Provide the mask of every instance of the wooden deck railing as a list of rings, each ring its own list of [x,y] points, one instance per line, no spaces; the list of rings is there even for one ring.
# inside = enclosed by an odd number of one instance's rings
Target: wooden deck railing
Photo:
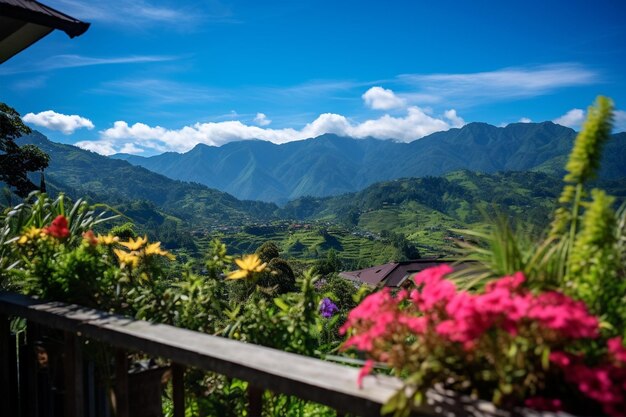
[[[0,393],[6,396],[6,401],[0,401],[0,416],[17,416],[18,404],[15,340],[11,338],[9,325],[11,317],[24,317],[30,327],[40,326],[64,331],[65,416],[70,417],[90,416],[89,405],[83,390],[84,363],[78,336],[85,337],[105,343],[116,349],[117,417],[129,416],[129,407],[127,371],[127,352],[142,352],[151,356],[170,359],[172,366],[174,417],[184,416],[184,397],[183,378],[186,367],[198,368],[249,382],[249,417],[261,416],[261,397],[264,390],[290,395],[329,406],[337,410],[339,415],[346,413],[362,416],[380,416],[380,408],[400,386],[398,380],[386,376],[367,377],[361,389],[356,384],[358,369],[268,348],[204,334],[167,325],[149,323],[78,306],[54,302],[44,302],[17,294],[0,292]],[[423,408],[421,415],[431,414],[432,408]],[[29,398],[27,402],[37,402],[37,398]],[[30,410],[29,415],[43,415]],[[28,358],[23,358],[25,367]]]

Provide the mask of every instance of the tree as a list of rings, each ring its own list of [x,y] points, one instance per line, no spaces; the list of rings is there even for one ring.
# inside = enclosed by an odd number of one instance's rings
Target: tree
[[[318,260],[315,266],[316,272],[321,275],[324,276],[331,274],[331,273],[340,272],[342,265],[341,261],[338,256],[337,252],[333,247],[327,253],[325,259]]]
[[[280,250],[274,242],[270,241],[266,241],[256,250],[256,254],[258,255],[262,262],[269,263],[272,259],[280,257]]]
[[[49,165],[49,156],[34,145],[25,145],[21,147],[16,144],[15,140],[23,135],[31,133],[31,130],[23,123],[19,114],[16,110],[5,104],[0,102],[0,180],[12,188],[17,195],[21,197],[25,197],[32,191],[39,188],[27,178],[27,172],[43,171]]]
[[[295,291],[297,288],[295,275],[291,266],[286,260],[277,257],[272,259],[268,264],[268,271],[262,275],[258,282],[259,285],[263,287],[276,287],[276,294],[282,294]]]

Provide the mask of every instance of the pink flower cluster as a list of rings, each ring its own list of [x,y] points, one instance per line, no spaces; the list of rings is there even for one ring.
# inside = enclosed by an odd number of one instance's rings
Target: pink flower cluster
[[[457,291],[454,283],[443,278],[453,270],[447,264],[422,271],[413,278],[417,288],[411,291],[408,297],[417,310],[400,310],[397,305],[407,296],[403,291],[395,297],[386,289],[369,296],[350,313],[342,331],[352,328],[359,329],[347,342],[347,346],[353,346],[361,350],[370,351],[375,341],[388,333],[394,325],[404,325],[414,333],[421,334],[432,328],[440,336],[449,341],[461,343],[465,349],[472,349],[483,334],[494,328],[502,329],[514,336],[518,334],[521,327],[528,327],[534,323],[551,338],[565,339],[594,338],[598,336],[598,319],[588,312],[584,303],[576,301],[559,292],[546,292],[536,296],[522,287],[525,279],[521,272],[489,283],[483,294],[472,294],[466,291]]]
[[[374,348],[374,343],[378,341],[383,341],[394,331],[393,327],[398,321],[400,313],[398,306],[398,299],[393,297],[387,288],[367,296],[356,308],[350,311],[347,322],[339,331],[343,334],[353,324],[359,323],[359,326],[367,327],[367,331],[353,335],[345,344],[346,347],[352,346],[363,351],[372,351]]]
[[[444,277],[453,270],[445,264],[422,271],[414,277],[415,287],[412,291],[402,290],[395,295],[387,288],[366,297],[362,303],[350,312],[341,332],[351,332],[345,345],[366,352],[371,359],[388,363],[392,368],[406,369],[408,357],[418,358],[405,353],[401,345],[407,342],[407,350],[415,340],[420,347],[418,355],[455,355],[462,361],[488,356],[482,349],[504,349],[519,336],[543,346],[546,351],[553,351],[549,359],[554,366],[547,370],[540,363],[533,368],[536,372],[563,373],[565,380],[576,387],[582,394],[598,402],[609,416],[626,416],[626,351],[620,338],[608,340],[608,362],[594,367],[585,366],[583,358],[559,351],[577,340],[599,338],[599,319],[588,312],[585,304],[557,291],[548,291],[535,294],[524,287],[525,277],[521,272],[490,282],[480,294],[458,290],[453,282]],[[561,399],[534,397],[526,399],[527,406],[548,410],[556,410],[562,408]],[[372,370],[373,362],[369,361],[359,375],[359,381]],[[493,346],[492,340],[500,340],[503,345]],[[418,356],[424,360],[428,356]]]
[[[601,404],[604,412],[608,415],[615,417],[626,417],[626,350],[620,337],[609,339],[607,344],[608,360],[598,365],[591,367],[584,364],[581,357],[558,351],[551,353],[550,361],[562,370],[566,381],[576,386],[581,393]]]

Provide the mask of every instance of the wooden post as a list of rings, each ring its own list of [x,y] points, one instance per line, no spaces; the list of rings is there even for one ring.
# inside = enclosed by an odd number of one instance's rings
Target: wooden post
[[[80,343],[78,337],[73,333],[69,332],[65,332],[65,354],[64,358],[65,384],[65,415],[68,417],[81,417],[85,416],[84,409],[83,366],[82,351],[80,347]]]
[[[6,395],[5,399],[0,402],[0,415],[5,416],[18,416],[17,368],[16,345],[16,339],[11,335],[10,328],[10,320],[8,316],[0,315],[0,391]]]
[[[261,417],[262,413],[263,403],[262,398],[264,390],[253,385],[249,383],[248,384],[247,392],[248,396],[248,417]]]
[[[127,352],[119,348],[116,352],[116,369],[115,376],[116,380],[115,395],[115,417],[130,417],[129,408],[129,399],[128,395],[129,391],[128,376],[129,361]]]
[[[26,344],[20,347],[20,399],[22,416],[27,417],[40,417],[39,409],[38,368],[36,348],[36,343],[40,335],[39,325],[31,321],[27,321],[26,330]]]
[[[172,363],[172,385],[173,395],[174,417],[185,417],[185,407],[184,384],[184,379],[185,367],[182,365],[176,363]]]

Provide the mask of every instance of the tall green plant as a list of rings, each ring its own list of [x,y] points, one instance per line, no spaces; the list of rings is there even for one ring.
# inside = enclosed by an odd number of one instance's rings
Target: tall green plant
[[[615,199],[599,189],[589,189],[589,182],[595,178],[600,167],[602,149],[611,136],[613,116],[613,103],[607,97],[598,97],[595,105],[589,108],[587,119],[577,137],[565,168],[564,186],[548,232],[543,240],[536,243],[514,230],[506,220],[500,219],[486,232],[464,231],[467,235],[478,238],[483,244],[461,243],[463,259],[476,262],[457,273],[456,279],[468,286],[479,284],[497,276],[522,271],[529,278],[528,285],[537,289],[559,288],[577,299],[584,301],[591,309],[602,318],[608,333],[623,333],[626,322],[626,283],[623,265],[626,258],[626,220],[625,209],[617,216],[614,209]]]

